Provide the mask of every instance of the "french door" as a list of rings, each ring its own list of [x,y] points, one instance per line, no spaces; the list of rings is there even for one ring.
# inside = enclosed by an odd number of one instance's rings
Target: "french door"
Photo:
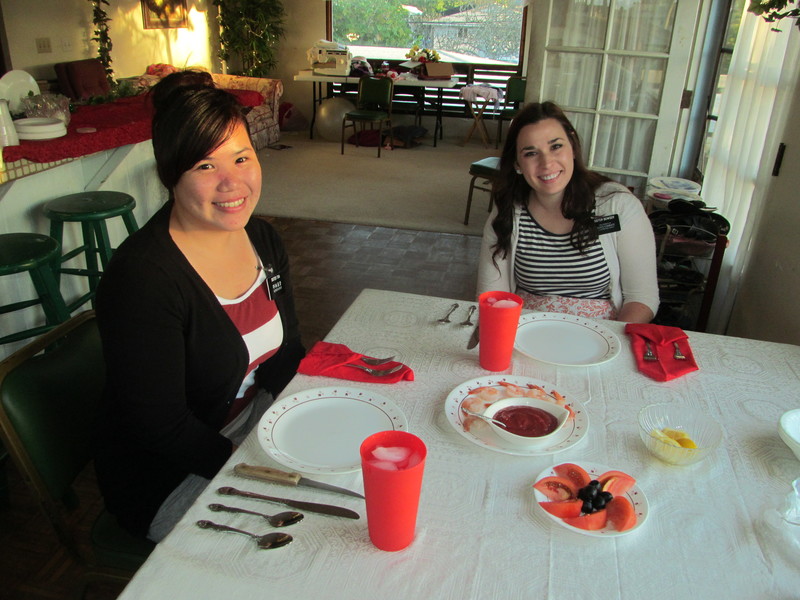
[[[585,158],[589,167],[634,188],[642,198],[648,177],[671,174],[678,142],[684,89],[695,43],[696,24],[701,17],[702,0],[531,0],[532,35],[526,98],[532,101],[553,100],[566,111],[583,141]]]

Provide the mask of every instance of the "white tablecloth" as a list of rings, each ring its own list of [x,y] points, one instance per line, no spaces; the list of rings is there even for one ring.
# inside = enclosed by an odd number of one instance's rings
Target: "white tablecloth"
[[[327,378],[297,376],[282,396],[308,389],[333,385],[359,386],[385,394],[404,410],[411,431],[426,441],[428,452],[416,539],[408,549],[394,553],[378,551],[369,542],[363,500],[233,477],[232,466],[240,462],[278,466],[251,435],[175,529],[157,548],[123,593],[121,599],[319,598],[364,599],[423,598],[660,599],[710,598],[743,599],[800,598],[800,556],[787,554],[762,525],[762,510],[777,503],[800,473],[800,463],[777,436],[776,425],[782,411],[800,406],[800,347],[690,332],[690,341],[701,370],[669,383],[658,383],[637,373],[622,323],[606,322],[622,341],[622,352],[612,361],[595,367],[557,367],[516,355],[510,373],[546,380],[584,402],[590,418],[589,434],[575,446],[561,453],[539,457],[512,456],[480,448],[457,433],[444,416],[443,405],[448,393],[461,382],[490,374],[477,365],[478,349],[465,350],[472,328],[459,325],[471,303],[460,301],[450,324],[435,324],[454,300],[365,289],[326,339],[373,356],[396,356],[415,370],[416,381],[390,385],[349,383]],[[568,531],[541,515],[530,487],[542,469],[564,462],[596,462],[634,474],[649,501],[649,519],[630,535],[600,539]],[[648,455],[638,436],[636,416],[641,405],[662,401],[702,406],[724,426],[723,445],[706,461],[690,467],[671,467]],[[262,533],[269,529],[252,516],[211,513],[205,505],[221,501],[266,512],[283,510],[275,505],[216,495],[219,485],[231,485],[251,491],[347,506],[363,514],[358,521],[306,513],[305,521],[286,529],[296,540],[282,549],[261,551],[246,537],[200,530],[193,522],[205,518]],[[363,491],[358,473],[309,477]]]

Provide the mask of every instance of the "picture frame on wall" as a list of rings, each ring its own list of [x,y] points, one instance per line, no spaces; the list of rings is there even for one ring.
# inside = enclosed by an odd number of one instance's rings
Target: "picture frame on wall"
[[[141,0],[144,29],[184,28],[188,27],[188,13],[186,0]]]

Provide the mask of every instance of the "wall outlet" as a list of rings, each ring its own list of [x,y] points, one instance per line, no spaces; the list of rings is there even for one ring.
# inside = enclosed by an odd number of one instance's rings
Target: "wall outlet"
[[[36,38],[35,41],[36,45],[37,53],[52,53],[51,41],[49,37],[45,37],[43,38]]]
[[[60,47],[63,52],[71,52],[73,49],[73,44],[71,39],[66,38],[62,38],[60,41]]]

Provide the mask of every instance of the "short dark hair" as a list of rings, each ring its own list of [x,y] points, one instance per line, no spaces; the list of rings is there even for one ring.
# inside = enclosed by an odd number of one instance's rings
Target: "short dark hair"
[[[158,175],[162,183],[172,195],[172,191],[183,174],[221,145],[230,136],[237,125],[244,125],[249,134],[249,128],[241,105],[235,96],[211,85],[196,76],[196,72],[179,72],[166,77],[153,88],[152,94],[154,110],[152,125],[152,141]]]

